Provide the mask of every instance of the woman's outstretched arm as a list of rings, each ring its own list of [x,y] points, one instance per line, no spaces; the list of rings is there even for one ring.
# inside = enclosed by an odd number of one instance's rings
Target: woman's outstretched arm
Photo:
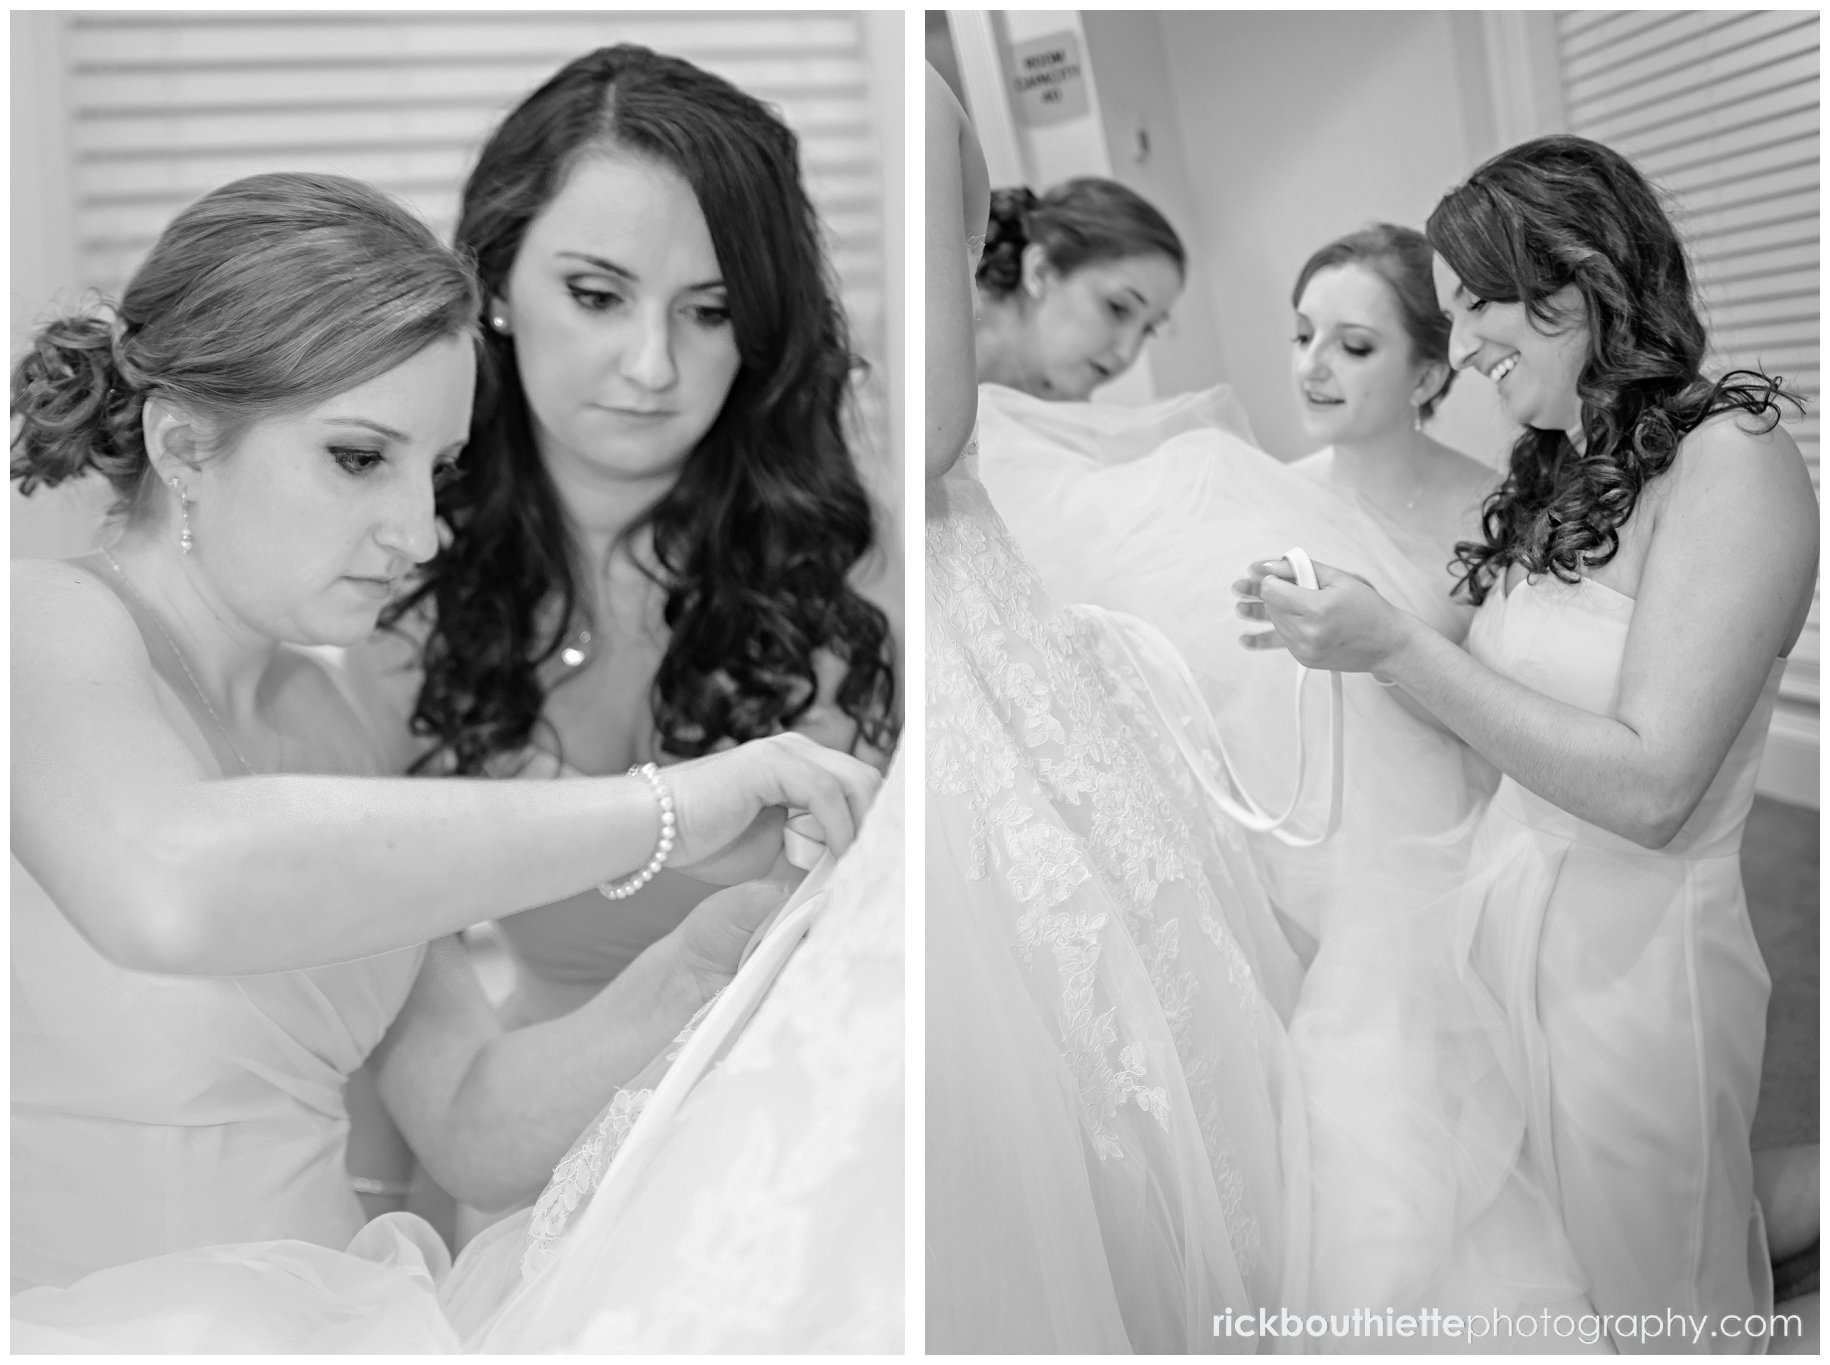
[[[559,899],[642,867],[656,846],[659,821],[654,795],[641,777],[517,783],[286,774],[225,779],[213,775],[183,733],[191,718],[170,715],[140,634],[118,599],[90,575],[71,565],[21,561],[13,566],[12,829],[14,854],[97,950],[129,968],[192,975],[242,974],[324,965],[436,938],[481,920]],[[780,853],[779,822],[765,819],[769,807],[811,808],[835,851],[847,847],[879,780],[866,765],[791,734],[669,769],[680,824],[674,863],[711,880],[731,880]],[[324,725],[360,735],[362,727],[323,678]]]
[[[665,1049],[691,1017],[732,976],[747,938],[789,895],[787,886],[752,882],[717,891],[577,1011],[545,1023],[506,1031],[488,1005],[456,939],[435,942],[405,1007],[369,1061],[384,1103],[422,1162],[440,1185],[464,1201],[486,1209],[504,1208],[538,1193],[558,1160],[607,1101]]]

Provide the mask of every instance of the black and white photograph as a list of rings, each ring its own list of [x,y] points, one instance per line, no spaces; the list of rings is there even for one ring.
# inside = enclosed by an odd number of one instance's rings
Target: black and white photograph
[[[1817,10],[927,9],[24,9],[11,13],[11,1349],[24,1354],[1815,1354],[1820,1351],[1820,30]]]
[[[81,11],[12,13],[11,1348],[24,1353],[901,1352],[905,1347],[905,1056],[903,550],[906,43],[901,11]]]
[[[925,14],[925,1278],[929,1352],[1814,1352],[1818,1351],[1819,21],[1815,11],[946,11]]]

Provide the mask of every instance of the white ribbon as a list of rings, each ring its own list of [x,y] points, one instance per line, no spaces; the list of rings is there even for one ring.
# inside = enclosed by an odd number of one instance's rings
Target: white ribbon
[[[1320,835],[1298,835],[1288,828],[1300,802],[1309,774],[1310,751],[1303,719],[1303,691],[1312,671],[1299,663],[1294,693],[1297,740],[1296,780],[1287,809],[1274,814],[1246,792],[1197,686],[1179,652],[1165,640],[1168,658],[1180,668],[1184,684],[1212,735],[1231,792],[1216,780],[1206,756],[1196,751],[1185,734],[1185,726],[1170,724],[1175,742],[1209,797],[1231,819],[1252,832],[1267,833],[1289,847],[1304,848],[1321,845],[1339,829],[1342,811],[1344,786],[1344,706],[1342,678],[1339,672],[1331,672],[1329,808]],[[1320,588],[1311,559],[1301,548],[1293,548],[1282,556],[1294,572],[1298,586],[1314,591]],[[1160,711],[1171,713],[1149,678],[1151,673],[1120,635],[1119,641]]]

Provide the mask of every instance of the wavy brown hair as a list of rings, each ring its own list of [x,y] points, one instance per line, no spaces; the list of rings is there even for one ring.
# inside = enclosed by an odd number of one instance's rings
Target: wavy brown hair
[[[688,757],[791,727],[817,700],[816,651],[829,651],[845,667],[835,700],[855,725],[856,742],[887,750],[896,734],[891,640],[886,616],[851,587],[848,574],[875,546],[873,514],[843,431],[856,361],[822,246],[820,223],[801,183],[796,136],[759,101],[687,62],[623,44],[595,51],[568,64],[510,113],[486,143],[465,188],[456,243],[474,258],[486,295],[500,295],[529,226],[582,157],[610,147],[658,162],[687,180],[705,217],[728,294],[740,368],[718,418],[686,459],[675,485],[622,534],[650,533],[669,638],[649,698],[662,751]],[[539,672],[580,623],[582,557],[537,447],[511,341],[484,327],[485,362],[461,477],[440,494],[439,510],[454,535],[416,590],[383,619],[391,625],[428,604],[433,608],[413,729],[435,741],[419,769],[470,774],[527,745],[541,720],[547,691]]]
[[[1438,203],[1427,224],[1427,238],[1473,296],[1491,302],[1522,302],[1533,325],[1550,334],[1573,324],[1550,300],[1569,285],[1579,292],[1588,329],[1587,355],[1577,380],[1585,442],[1579,452],[1562,431],[1527,429],[1514,444],[1506,479],[1483,507],[1483,540],[1456,544],[1463,591],[1476,605],[1511,563],[1574,582],[1583,568],[1607,564],[1619,550],[1619,529],[1631,517],[1646,483],[1668,470],[1684,437],[1712,415],[1739,410],[1773,427],[1780,421],[1782,401],[1803,407],[1778,376],[1738,369],[1711,381],[1701,371],[1707,345],[1682,244],[1654,188],[1621,154],[1586,138],[1560,134],[1523,143],[1490,159]]]

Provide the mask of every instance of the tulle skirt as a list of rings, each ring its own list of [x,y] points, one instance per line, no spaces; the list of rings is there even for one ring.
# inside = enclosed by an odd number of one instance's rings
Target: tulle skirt
[[[1300,1205],[1307,1187],[1302,1110],[1280,1012],[1292,1001],[1297,972],[1239,840],[1215,820],[1120,641],[1135,624],[1097,612],[1058,611],[1039,590],[966,468],[948,478],[929,510],[927,914],[928,1344],[930,1351],[1206,1351],[1251,1349],[1251,1343],[1214,1334],[1215,1318],[1299,1297],[1307,1259]]]
[[[1470,1340],[1467,1319],[1587,1312],[1586,1286],[1529,1130],[1526,1075],[1512,1041],[1512,1000],[1497,995],[1457,946],[1457,930],[1480,895],[1475,839],[1497,774],[1459,741],[1366,674],[1344,680],[1343,808],[1339,831],[1319,847],[1290,847],[1267,835],[1246,835],[1263,887],[1311,957],[1288,1031],[1305,1108],[1308,1185],[1304,1226],[1286,1232],[1310,1253],[1300,1303],[1318,1318],[1343,1323],[1436,1313],[1436,1335],[1302,1335],[1303,1350],[1584,1349],[1578,1333],[1560,1340],[1492,1333]],[[1210,751],[1223,748],[1240,785],[1268,809],[1297,804],[1296,832],[1317,830],[1327,801],[1326,765],[1315,765],[1300,792],[1294,782],[1299,733],[1315,746],[1328,724],[1322,687],[1296,705],[1298,669],[1286,653],[1245,650],[1230,588],[1250,563],[1294,548],[1368,578],[1390,601],[1459,639],[1469,614],[1446,599],[1444,584],[1360,507],[1255,449],[1233,424],[1210,422],[1184,399],[1140,411],[1042,403],[987,386],[981,397],[981,456],[986,487],[1052,595],[1136,614],[1161,632],[1130,632],[1131,652],[1153,681],[1160,709],[1177,718],[1194,766],[1231,783]],[[1439,1330],[1444,1316],[1463,1320],[1459,1336]]]
[[[902,773],[899,763],[825,892],[827,904],[748,1022],[660,1131],[638,1179],[623,1178],[613,1161],[678,1049],[671,1049],[626,1086],[580,1136],[537,1203],[487,1228],[453,1263],[433,1228],[410,1214],[389,1214],[366,1225],[346,1249],[280,1240],[197,1249],[103,1269],[64,1289],[34,1289],[12,1298],[12,1346],[17,1352],[496,1352],[898,1352],[902,1347],[903,1224]]]
[[[1095,604],[1145,620],[1160,629],[1187,664],[1242,786],[1267,809],[1298,808],[1297,832],[1316,832],[1327,793],[1319,766],[1300,793],[1295,788],[1299,728],[1320,737],[1327,727],[1326,689],[1311,686],[1299,711],[1295,702],[1298,667],[1286,652],[1245,650],[1239,637],[1259,628],[1238,618],[1231,587],[1251,562],[1301,547],[1313,559],[1363,575],[1389,600],[1456,640],[1466,631],[1470,609],[1450,602],[1442,573],[1426,573],[1385,527],[1359,507],[1251,445],[1224,388],[1136,409],[1093,404],[1050,404],[990,384],[981,389],[980,465],[986,490],[1049,594],[1058,602]],[[1444,838],[1465,825],[1497,783],[1497,773],[1457,739],[1364,673],[1343,678],[1345,726],[1344,812],[1339,831],[1321,847],[1292,849],[1269,837],[1247,836],[1276,908],[1313,940],[1324,936],[1332,909],[1352,901],[1343,891],[1364,875],[1401,871],[1408,838]]]

